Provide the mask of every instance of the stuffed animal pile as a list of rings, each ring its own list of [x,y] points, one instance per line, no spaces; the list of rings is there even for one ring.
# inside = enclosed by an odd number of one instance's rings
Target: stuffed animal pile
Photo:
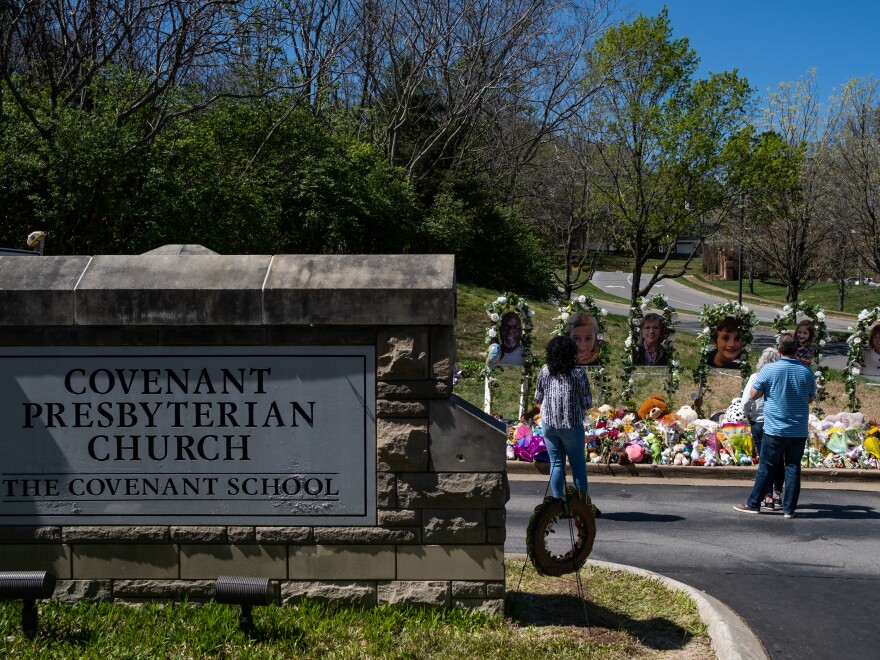
[[[700,418],[689,405],[672,412],[664,398],[653,394],[632,413],[606,404],[591,411],[585,424],[585,448],[590,462],[612,464],[646,463],[683,466],[750,466],[759,462],[754,452],[746,406],[748,402],[738,398],[732,401],[721,417],[720,423]],[[880,469],[880,424],[866,421],[861,413],[840,412],[822,418],[810,417],[810,439],[801,465],[808,467]],[[525,460],[534,460],[534,456],[524,457],[523,451],[544,443],[539,433],[534,430],[532,439],[525,425],[532,421],[526,418],[523,423],[511,426],[509,454]]]

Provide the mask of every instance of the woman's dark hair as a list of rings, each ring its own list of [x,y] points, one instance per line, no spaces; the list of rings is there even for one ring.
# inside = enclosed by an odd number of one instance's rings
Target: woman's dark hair
[[[574,341],[567,336],[561,335],[553,338],[548,342],[546,350],[546,362],[550,375],[558,375],[567,374],[574,369],[576,361],[577,347]]]
[[[873,344],[874,340],[879,333],[880,335],[880,322],[871,329],[869,336],[869,344],[873,349]]]

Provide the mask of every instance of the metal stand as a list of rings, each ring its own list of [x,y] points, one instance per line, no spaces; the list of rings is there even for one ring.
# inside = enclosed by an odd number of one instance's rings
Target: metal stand
[[[591,624],[589,618],[587,606],[586,596],[580,569],[576,564],[576,560],[572,551],[572,567],[576,577],[576,581],[578,592],[578,596],[582,604],[585,621],[588,629],[591,633]],[[568,524],[571,548],[574,549],[575,543],[574,516],[568,515]],[[524,561],[519,577],[515,591],[519,592],[526,566],[527,561]],[[567,494],[566,488],[566,496],[563,508],[567,513],[569,509],[568,503],[571,496]],[[551,486],[549,478],[546,486],[544,498],[546,498],[551,491]],[[511,605],[516,601],[512,598]]]

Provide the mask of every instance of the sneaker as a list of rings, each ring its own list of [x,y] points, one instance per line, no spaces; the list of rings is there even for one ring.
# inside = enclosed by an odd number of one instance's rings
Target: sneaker
[[[782,506],[781,497],[777,494],[775,492],[772,499],[773,509],[777,511],[782,510]]]
[[[774,512],[775,508],[774,504],[772,500],[766,500],[766,499],[761,502],[761,510],[765,512]]]
[[[795,513],[784,513],[784,519],[790,519],[795,517]]]
[[[734,505],[734,510],[745,513],[754,514],[758,514],[760,511],[752,508],[746,503]]]

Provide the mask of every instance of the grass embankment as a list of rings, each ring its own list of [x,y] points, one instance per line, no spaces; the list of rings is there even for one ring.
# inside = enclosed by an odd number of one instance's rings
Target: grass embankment
[[[488,322],[483,305],[495,299],[501,293],[487,289],[459,284],[457,292],[458,300],[456,333],[458,368],[464,370],[465,376],[455,387],[455,393],[482,409],[483,405],[484,385],[478,373],[485,359],[485,331]],[[673,411],[684,404],[692,405],[691,394],[697,392],[691,374],[696,367],[699,354],[699,344],[696,336],[679,332],[676,337],[676,350],[683,366],[680,388],[669,403]],[[623,341],[627,333],[626,318],[609,314],[605,320],[611,355],[609,364],[612,404],[620,403],[615,396],[622,388],[620,377],[623,354]],[[520,368],[509,367],[498,375],[500,383],[493,395],[494,411],[509,419],[515,418],[518,413]],[[737,372],[730,375],[709,374],[710,391],[704,396],[704,412],[716,411],[727,407],[733,397],[741,396],[742,384]],[[553,317],[558,314],[556,306],[550,303],[529,301],[530,308],[534,310],[533,350],[541,363],[545,344],[554,326]],[[826,387],[827,399],[821,405],[827,413],[846,410],[848,405],[841,373],[831,369]],[[864,386],[857,391],[862,403],[862,411],[868,419],[880,419],[880,388]],[[663,394],[664,377],[635,377],[635,401],[642,401],[651,393]],[[531,403],[533,392],[529,392],[527,402]]]
[[[65,604],[55,601],[40,604],[40,634],[31,641],[20,634],[21,605],[17,602],[0,603],[0,656],[12,658],[400,658],[481,658],[530,659],[537,657],[646,658],[654,657],[698,659],[714,657],[694,603],[681,594],[670,592],[656,581],[593,567],[583,569],[582,576],[587,593],[587,613],[591,628],[585,624],[584,602],[578,598],[574,576],[551,578],[537,576],[529,564],[523,574],[523,562],[508,562],[507,573],[511,604],[507,618],[493,617],[474,611],[384,606],[372,609],[307,602],[283,607],[255,607],[255,634],[247,636],[238,629],[238,608],[215,604],[150,603],[135,607],[106,603]]]
[[[863,308],[873,309],[880,301],[880,288],[867,285],[848,286],[845,293],[844,311],[838,312],[838,293],[836,285],[831,282],[818,282],[801,291],[800,299],[818,305],[831,314],[847,316],[857,315]],[[743,282],[743,298],[781,306],[785,304],[786,287],[779,282],[754,280],[754,296],[748,292],[748,282]],[[727,281],[708,278],[704,275],[696,275],[690,280],[683,278],[680,283],[710,293],[714,292],[712,288],[724,290],[735,296],[738,291],[739,281]]]

